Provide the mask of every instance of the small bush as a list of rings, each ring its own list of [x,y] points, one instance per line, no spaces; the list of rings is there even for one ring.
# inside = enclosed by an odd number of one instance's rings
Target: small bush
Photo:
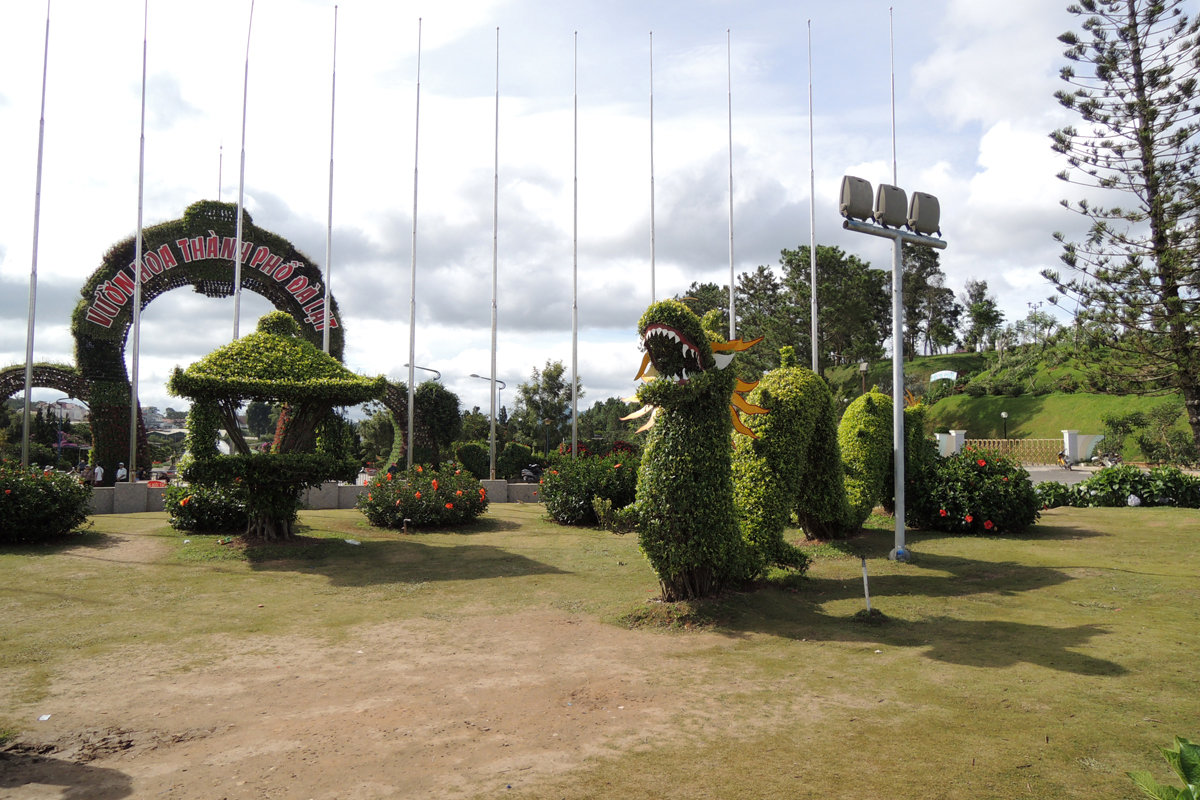
[[[372,526],[399,529],[403,528],[405,518],[417,527],[434,527],[459,524],[473,520],[487,510],[488,502],[485,490],[471,473],[453,464],[448,464],[441,470],[419,465],[402,472],[379,474],[369,483],[366,491],[360,494],[357,501],[357,508],[365,515]]]
[[[168,516],[170,525],[178,530],[200,533],[220,533],[246,530],[248,522],[245,491],[239,482],[221,486],[193,485],[169,485],[163,491],[164,506]]]
[[[479,480],[483,480],[489,476],[490,468],[490,444],[481,444],[472,442],[460,446],[455,453],[460,464]]]
[[[23,467],[18,463],[5,461],[0,463],[0,544],[41,542],[64,535],[80,527],[86,522],[89,513],[92,487],[81,484],[76,477],[52,471],[48,476],[35,469]]]
[[[530,447],[514,442],[509,442],[497,458],[497,477],[509,480],[519,479],[521,470],[536,460]]]
[[[1074,485],[1069,485],[1053,481],[1045,481],[1034,486],[1040,509],[1047,509],[1059,507],[1070,507],[1078,505],[1079,494]]]
[[[872,390],[851,402],[842,417],[837,436],[844,468],[846,494],[850,509],[849,527],[860,528],[875,506],[883,502],[889,494],[886,484],[891,471],[892,443],[892,405],[890,397]]]
[[[578,525],[596,525],[598,520],[593,502],[596,497],[610,502],[610,509],[620,509],[630,504],[635,497],[638,466],[638,461],[627,453],[616,453],[603,458],[583,456],[573,459],[568,456],[553,459],[549,469],[543,473],[540,494],[548,512],[559,524]]]
[[[911,523],[919,527],[956,533],[989,534],[1020,531],[1037,521],[1041,504],[1027,473],[1016,460],[991,451],[968,449],[940,461],[929,492],[928,503],[921,503]]]
[[[1066,506],[1085,507],[1125,507],[1129,505],[1200,508],[1200,478],[1184,473],[1176,467],[1157,467],[1145,473],[1134,465],[1118,465],[1100,470],[1087,480],[1063,490],[1039,490],[1046,507]]]

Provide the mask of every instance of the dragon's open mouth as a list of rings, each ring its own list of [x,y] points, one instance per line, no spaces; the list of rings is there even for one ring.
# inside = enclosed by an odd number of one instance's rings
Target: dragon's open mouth
[[[656,374],[661,377],[673,379],[680,384],[686,383],[689,377],[689,372],[693,374],[704,370],[699,349],[688,337],[676,329],[660,323],[654,323],[647,327],[641,339],[646,356],[639,376]],[[649,368],[652,364],[653,373]]]

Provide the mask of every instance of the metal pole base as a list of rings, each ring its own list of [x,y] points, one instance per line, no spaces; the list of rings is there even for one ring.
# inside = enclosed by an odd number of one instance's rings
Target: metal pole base
[[[911,561],[912,557],[911,551],[901,545],[892,549],[889,554],[889,559],[892,560],[906,563]]]

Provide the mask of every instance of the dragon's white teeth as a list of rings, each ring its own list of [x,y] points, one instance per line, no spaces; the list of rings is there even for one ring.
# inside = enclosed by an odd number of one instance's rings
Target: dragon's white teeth
[[[681,355],[685,357],[689,354],[689,346],[685,343],[681,343]]]
[[[688,374],[686,368],[682,369],[682,377],[683,381],[687,381],[688,379]]]

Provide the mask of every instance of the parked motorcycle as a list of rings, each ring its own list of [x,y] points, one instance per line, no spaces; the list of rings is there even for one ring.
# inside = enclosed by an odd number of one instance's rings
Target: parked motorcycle
[[[528,483],[538,483],[541,479],[543,472],[543,468],[540,464],[532,463],[521,469],[521,477],[523,482]]]
[[[1124,462],[1120,453],[1102,453],[1093,457],[1091,460],[1094,465],[1102,467],[1109,467],[1118,465]]]

